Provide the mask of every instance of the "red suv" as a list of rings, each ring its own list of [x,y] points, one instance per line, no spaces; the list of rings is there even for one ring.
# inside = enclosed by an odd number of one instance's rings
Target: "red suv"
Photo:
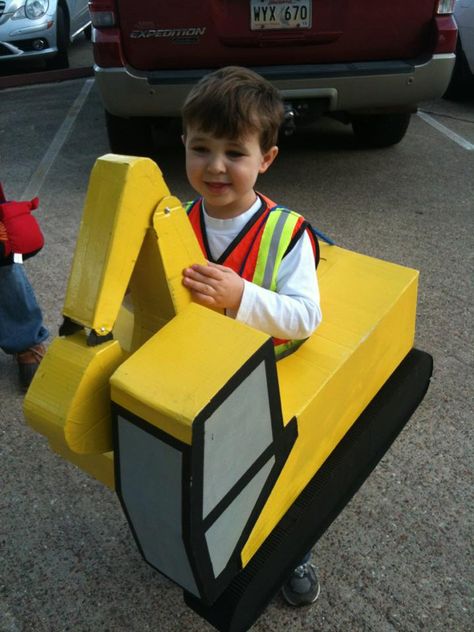
[[[151,151],[151,125],[170,123],[168,118],[179,116],[181,106],[191,86],[210,70],[227,65],[249,66],[275,84],[285,99],[289,124],[309,121],[325,113],[351,124],[358,139],[367,146],[386,146],[399,142],[405,134],[411,116],[420,101],[440,97],[448,85],[455,57],[457,30],[452,14],[455,0],[190,0],[182,3],[157,0],[92,0],[89,5],[92,19],[96,79],[104,105],[111,149],[116,152],[145,154]]]

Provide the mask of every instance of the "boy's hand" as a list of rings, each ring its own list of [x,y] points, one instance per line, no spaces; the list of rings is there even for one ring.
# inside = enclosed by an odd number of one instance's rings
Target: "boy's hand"
[[[210,262],[206,265],[195,264],[183,271],[183,283],[191,292],[194,299],[199,303],[206,306],[231,309],[237,311],[240,305],[244,287],[244,282],[242,278],[230,268]]]

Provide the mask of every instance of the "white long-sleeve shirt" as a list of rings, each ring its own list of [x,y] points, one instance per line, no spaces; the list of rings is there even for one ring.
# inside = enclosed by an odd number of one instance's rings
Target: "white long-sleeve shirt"
[[[244,290],[238,311],[226,310],[228,315],[274,337],[294,340],[307,338],[317,327],[322,319],[319,290],[314,261],[314,256],[310,238],[305,231],[293,248],[282,260],[277,276],[277,292],[263,288],[251,282],[244,280]],[[258,197],[256,202],[245,212],[235,218],[227,219],[216,219],[207,214],[203,203],[202,207],[209,249],[213,259],[217,260],[254,214],[260,209],[261,201]]]

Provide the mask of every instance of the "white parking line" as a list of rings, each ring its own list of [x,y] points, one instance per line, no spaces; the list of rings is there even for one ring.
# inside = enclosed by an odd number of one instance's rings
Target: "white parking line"
[[[469,151],[474,151],[474,145],[461,136],[454,132],[452,130],[440,123],[429,115],[422,111],[418,111],[418,116],[427,123],[439,131],[452,140],[465,149]]]
[[[39,164],[26,188],[22,194],[21,199],[30,199],[38,194],[50,169],[67,138],[88,95],[95,79],[91,78],[86,80],[79,94],[70,108],[64,120]]]

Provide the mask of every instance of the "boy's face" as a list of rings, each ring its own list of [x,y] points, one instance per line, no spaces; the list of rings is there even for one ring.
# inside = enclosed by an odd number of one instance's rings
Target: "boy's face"
[[[223,219],[234,217],[246,211],[254,202],[256,198],[254,186],[259,174],[265,172],[274,160],[279,149],[275,146],[265,153],[261,150],[258,134],[254,133],[238,139],[217,138],[198,129],[188,128],[184,140],[186,152],[186,168],[188,180],[193,188],[204,198],[206,210],[211,216]]]

